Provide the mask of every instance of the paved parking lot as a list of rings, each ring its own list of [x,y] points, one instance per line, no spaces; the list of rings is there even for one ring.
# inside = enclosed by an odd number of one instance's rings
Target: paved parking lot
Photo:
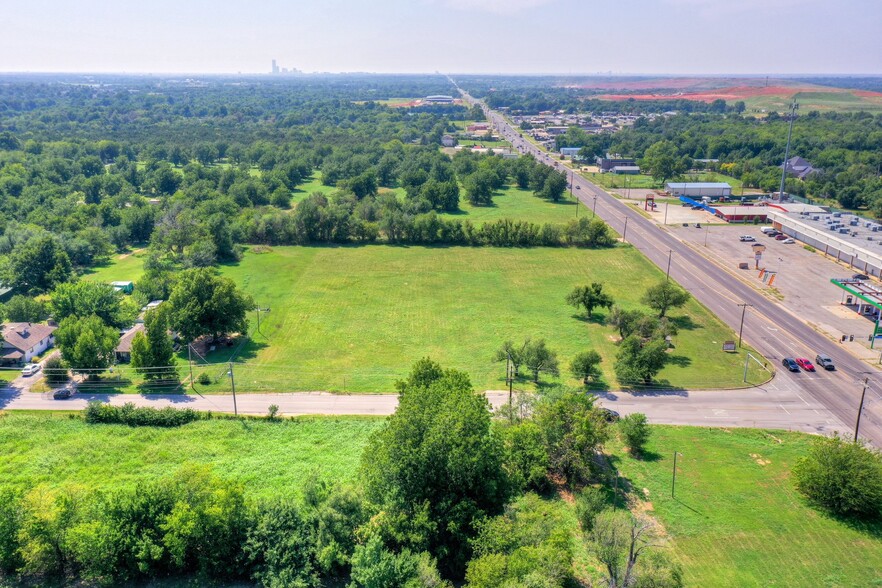
[[[715,260],[731,272],[780,302],[781,308],[801,318],[816,330],[825,334],[837,345],[844,345],[861,358],[876,363],[882,352],[882,339],[878,350],[870,350],[868,338],[875,324],[870,317],[859,316],[853,309],[842,305],[843,291],[830,283],[830,278],[849,277],[857,271],[818,252],[807,251],[801,243],[785,244],[761,233],[759,225],[734,225],[714,225],[700,229],[692,227],[669,226],[671,233],[693,247],[697,252]],[[739,235],[752,235],[765,248],[759,267],[777,272],[772,288],[762,282],[756,269],[752,243],[739,241]],[[854,336],[855,341],[840,343],[841,335]],[[747,263],[750,270],[738,269],[739,263]]]

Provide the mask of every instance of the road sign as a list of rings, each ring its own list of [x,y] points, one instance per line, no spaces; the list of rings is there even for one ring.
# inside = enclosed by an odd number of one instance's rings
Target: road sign
[[[734,341],[725,341],[722,346],[722,350],[726,352],[732,352],[736,351],[736,345]]]

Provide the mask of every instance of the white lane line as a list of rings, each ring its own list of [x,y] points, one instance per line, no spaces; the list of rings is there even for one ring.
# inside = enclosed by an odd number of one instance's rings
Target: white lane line
[[[810,406],[810,405],[801,395],[797,393],[796,396],[804,403],[808,406]]]
[[[789,415],[791,414],[783,405],[779,404],[779,407],[783,410]]]

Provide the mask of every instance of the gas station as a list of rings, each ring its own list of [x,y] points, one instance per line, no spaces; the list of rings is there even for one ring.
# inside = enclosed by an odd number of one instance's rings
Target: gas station
[[[882,312],[882,288],[866,280],[854,279],[830,279],[831,283],[843,290],[841,304],[855,310],[860,315],[875,323],[873,334],[870,338],[871,342],[870,349],[874,348],[875,340],[882,336],[879,325]]]

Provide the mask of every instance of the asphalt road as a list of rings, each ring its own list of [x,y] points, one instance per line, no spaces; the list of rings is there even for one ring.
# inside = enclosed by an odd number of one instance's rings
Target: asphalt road
[[[671,277],[737,332],[741,318],[741,303],[749,304],[743,332],[744,340],[771,361],[779,368],[775,379],[782,390],[792,390],[813,402],[817,402],[841,423],[854,423],[857,416],[864,377],[869,378],[870,388],[869,398],[876,398],[882,389],[882,372],[835,346],[830,340],[784,309],[780,304],[765,297],[689,247],[652,222],[579,175],[572,174],[573,192],[589,209],[596,209],[596,214],[659,267],[666,270],[671,251]],[[824,352],[833,358],[839,370],[821,375],[801,372],[794,375],[780,368],[780,360],[784,357],[814,357],[817,352]],[[488,117],[511,143],[523,153],[532,153],[538,160],[562,170],[569,171],[561,162],[553,160],[519,135],[500,114],[488,110]],[[860,435],[877,446],[882,446],[882,401],[865,405],[861,422]]]
[[[761,387],[728,391],[722,395],[719,391],[684,391],[632,394],[621,392],[602,393],[600,403],[624,415],[643,411],[653,423],[725,427],[755,427],[825,433],[844,429],[843,425],[830,417],[820,404],[803,399],[771,383]],[[342,395],[326,393],[279,393],[275,394],[238,394],[236,400],[236,408],[240,414],[266,415],[270,405],[276,404],[282,416],[309,415],[362,415],[385,416],[393,413],[399,399],[395,394],[372,395]],[[191,408],[197,410],[230,413],[234,412],[232,395],[148,395],[80,393],[67,400],[53,400],[49,394],[23,393],[10,388],[0,392],[0,409],[35,410],[82,410],[91,399],[119,406],[129,401],[138,406]],[[508,394],[504,392],[487,392],[488,399],[495,408],[507,402]]]

